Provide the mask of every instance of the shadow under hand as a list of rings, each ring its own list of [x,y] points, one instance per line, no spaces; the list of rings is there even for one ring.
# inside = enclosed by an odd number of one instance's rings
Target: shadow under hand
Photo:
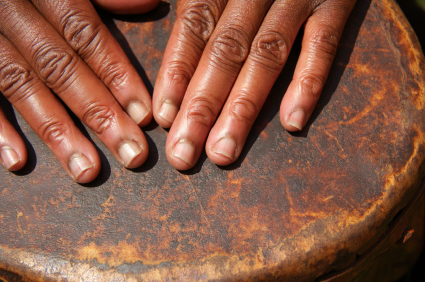
[[[0,104],[3,111],[5,115],[9,121],[18,133],[23,140],[25,144],[27,151],[27,161],[25,165],[21,170],[12,172],[16,175],[21,176],[27,175],[31,173],[35,168],[37,163],[37,159],[35,151],[33,147],[25,135],[20,126],[17,120],[13,107],[9,101],[4,97],[2,93],[0,93]]]

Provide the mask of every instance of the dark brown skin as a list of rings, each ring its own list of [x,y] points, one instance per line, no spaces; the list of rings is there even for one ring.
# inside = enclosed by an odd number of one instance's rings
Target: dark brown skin
[[[177,169],[184,170],[191,168],[197,161],[205,144],[207,154],[211,161],[219,165],[227,165],[232,163],[238,158],[250,130],[266,98],[283,67],[299,30],[304,26],[303,46],[292,81],[281,103],[280,118],[282,125],[289,131],[300,131],[308,120],[317,102],[328,75],[346,21],[354,5],[357,0],[255,0],[251,1],[239,0],[183,0],[180,8],[177,20],[169,41],[155,88],[153,100],[153,112],[155,120],[163,127],[171,127],[167,140],[166,151],[169,162]]]
[[[148,153],[147,141],[139,127],[147,125],[152,118],[151,101],[149,94],[141,79],[121,48],[100,19],[90,1],[86,0],[66,0],[62,1],[50,0],[0,0],[0,86],[0,90],[53,152],[69,175],[78,182],[84,183],[92,181],[99,174],[100,160],[94,145],[82,135],[52,91],[102,140],[118,161],[128,168],[138,167],[146,160]],[[3,165],[10,170],[19,170],[25,165],[27,154],[23,141],[0,109],[0,158]],[[113,12],[121,13],[134,12],[146,12],[157,6],[158,0],[118,1],[97,0],[96,3]]]
[[[280,115],[283,126],[290,131],[300,130],[311,115],[327,77],[346,20],[356,0],[309,0],[295,1],[289,0],[271,1],[257,0],[243,3],[238,0],[188,0],[182,2],[178,19],[166,51],[154,94],[153,114],[160,126],[171,128],[166,147],[168,160],[177,169],[189,169],[195,164],[205,143],[208,156],[215,164],[224,165],[232,163],[238,158],[248,133],[272,86],[283,67],[294,40],[301,26],[305,24],[304,46],[290,87],[282,102]],[[0,50],[3,60],[0,65],[0,89],[40,137],[51,149],[67,172],[78,182],[89,182],[97,176],[100,166],[99,158],[94,147],[79,131],[51,91],[55,92],[84,123],[95,132],[121,163],[130,168],[138,167],[146,160],[148,152],[147,142],[138,126],[148,125],[152,117],[150,97],[139,76],[87,0],[46,1],[36,0],[24,0],[12,1],[0,0],[0,14],[4,16],[0,23]],[[2,164],[11,171],[22,168],[26,160],[26,146],[1,113],[0,120],[2,131],[0,142]],[[116,13],[139,13],[149,11],[157,5],[157,0],[122,1],[96,0],[96,4]],[[161,105],[168,105],[168,111],[161,111]]]

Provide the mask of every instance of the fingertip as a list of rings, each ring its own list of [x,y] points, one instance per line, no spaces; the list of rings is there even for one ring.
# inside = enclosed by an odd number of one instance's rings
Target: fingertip
[[[194,144],[190,141],[186,139],[182,139],[177,142],[168,150],[167,157],[168,160],[173,167],[179,170],[187,170],[193,167],[197,161],[196,154],[196,148]]]
[[[297,132],[302,130],[301,128],[301,130],[291,125],[287,125],[282,123],[283,126],[287,131],[292,132]]]
[[[146,104],[139,101],[132,101],[127,108],[127,112],[130,117],[141,127],[147,126],[151,121],[153,116],[152,114],[152,110]]]
[[[130,141],[126,141],[122,142],[119,146],[118,153],[122,161],[122,164],[126,167],[131,169],[136,168],[142,165],[146,160],[148,156],[148,148],[147,144],[141,144],[135,141],[131,140]]]
[[[185,171],[190,169],[193,168],[194,164],[190,164],[181,159],[180,159],[173,155],[167,155],[167,159],[171,165],[171,166],[180,171]]]
[[[156,117],[155,120],[162,128],[167,129],[171,128],[172,124],[172,123],[169,122],[164,120],[160,117]]]
[[[174,122],[179,111],[179,107],[175,105],[175,103],[168,99],[161,102],[155,115],[155,119],[158,124],[164,128],[170,128]]]
[[[228,136],[221,138],[213,144],[211,145],[207,141],[207,153],[208,157],[211,161],[217,165],[224,166],[232,164],[236,160],[238,156],[238,147],[235,140],[232,138]]]
[[[97,154],[93,155],[87,152],[83,153],[76,153],[71,156],[68,165],[68,173],[76,182],[81,183],[88,183],[94,180],[98,175],[100,171],[100,160]]]
[[[139,14],[146,13],[151,11],[159,4],[160,0],[128,0],[124,1],[120,0],[91,0],[96,4],[106,10],[113,13],[120,14]]]
[[[291,114],[284,114],[284,113],[280,115],[280,118],[282,126],[287,130],[291,132],[301,131],[306,123],[307,117],[305,110],[298,108],[289,113]]]
[[[23,168],[27,161],[27,150],[24,142],[18,133],[15,129],[6,118],[0,107],[0,161],[3,166],[7,169],[11,171],[17,171]]]
[[[1,161],[4,167],[9,170],[12,171],[17,171],[21,169],[25,166],[27,159],[26,149],[25,148],[24,152],[19,152],[23,150],[17,150],[17,148],[12,148],[9,146],[3,146],[1,149],[0,155]]]
[[[296,132],[302,130],[302,128],[296,127],[288,122],[288,118],[282,117],[282,114],[280,117],[280,121],[285,130],[289,131],[290,132]]]
[[[147,115],[145,117],[141,122],[137,123],[139,126],[140,127],[144,127],[150,124],[153,118],[153,116],[152,111],[149,111]]]

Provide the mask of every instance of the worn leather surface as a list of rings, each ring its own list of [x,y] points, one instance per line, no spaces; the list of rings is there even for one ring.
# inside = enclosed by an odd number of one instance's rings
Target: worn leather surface
[[[391,0],[359,0],[347,25],[327,84],[309,123],[301,133],[290,134],[281,127],[278,116],[280,101],[291,79],[300,47],[298,43],[255,124],[240,159],[232,166],[219,167],[211,163],[204,153],[194,170],[179,172],[168,164],[164,149],[167,132],[153,123],[145,129],[151,152],[146,164],[135,170],[127,170],[118,163],[94,135],[87,133],[97,145],[103,161],[101,175],[95,182],[84,186],[73,183],[48,149],[29,128],[17,113],[14,121],[26,137],[30,156],[28,165],[17,175],[0,169],[0,268],[28,280],[42,281],[130,281],[259,280],[311,281],[322,275],[344,268],[373,246],[396,214],[411,200],[422,178],[425,153],[425,61],[416,37],[396,4]],[[135,17],[115,17],[105,14],[104,19],[151,89],[159,68],[162,55],[176,15],[177,1],[162,2],[157,10],[147,15]]]

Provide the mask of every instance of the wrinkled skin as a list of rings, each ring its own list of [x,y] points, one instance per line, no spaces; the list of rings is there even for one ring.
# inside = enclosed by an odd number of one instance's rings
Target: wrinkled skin
[[[147,125],[152,118],[151,98],[141,79],[121,48],[100,19],[90,0],[0,0],[0,90],[39,136],[49,147],[67,172],[75,181],[83,183],[92,181],[99,174],[100,160],[94,145],[79,131],[54,93],[101,139],[119,162],[130,168],[138,167],[146,160],[148,153],[147,142],[139,126]],[[27,153],[23,141],[0,109],[0,151],[1,163],[9,170],[18,170],[24,166],[27,159]],[[130,0],[126,1],[96,0],[95,3],[113,12],[122,13],[140,13],[150,11],[158,4],[158,0]]]
[[[139,166],[146,160],[148,152],[146,139],[138,126],[148,125],[153,115],[161,126],[171,128],[166,147],[167,158],[176,169],[189,169],[195,164],[204,146],[210,159],[218,165],[228,165],[238,158],[250,129],[268,94],[284,65],[297,33],[304,24],[303,47],[292,82],[282,102],[280,114],[282,124],[289,132],[302,129],[312,112],[325,82],[345,23],[356,0],[184,0],[181,4],[178,18],[165,53],[162,66],[155,87],[153,105],[142,81],[117,43],[103,24],[88,0],[15,0],[0,0],[0,90],[53,152],[69,175],[78,182],[89,182],[97,176],[100,168],[99,157],[92,143],[88,141],[76,127],[52,91],[102,140],[119,162],[130,168]],[[27,157],[24,143],[0,110],[0,161],[9,170],[18,170],[24,166]],[[154,8],[159,0],[93,0],[95,4],[116,13],[144,13]]]
[[[303,27],[304,31],[301,52],[292,81],[282,101],[280,109],[280,119],[284,128],[289,131],[300,131],[308,120],[317,102],[328,75],[346,21],[356,1],[354,0],[183,0],[164,57],[154,92],[153,103],[153,112],[155,120],[163,127],[171,127],[166,144],[166,153],[169,161],[176,169],[185,170],[191,168],[197,161],[204,146],[211,161],[219,165],[228,165],[238,158],[250,130],[266,98],[283,67],[299,30]]]

